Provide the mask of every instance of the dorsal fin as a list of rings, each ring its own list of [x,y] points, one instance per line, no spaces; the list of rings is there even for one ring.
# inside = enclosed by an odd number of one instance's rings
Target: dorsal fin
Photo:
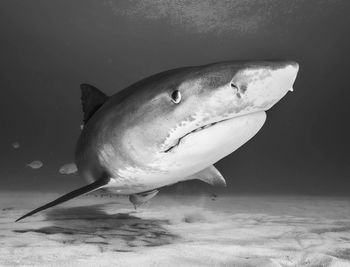
[[[101,91],[95,87],[91,85],[87,84],[82,84],[80,85],[81,91],[81,98],[84,116],[84,124],[88,123],[87,122],[100,107],[108,100],[108,96],[107,96]]]

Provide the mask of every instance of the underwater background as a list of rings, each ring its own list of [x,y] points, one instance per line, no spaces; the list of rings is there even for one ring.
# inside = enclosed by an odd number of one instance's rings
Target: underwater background
[[[268,112],[268,119],[262,130],[251,140],[237,151],[215,164],[226,179],[228,187],[222,191],[228,194],[312,194],[349,195],[350,181],[350,125],[349,54],[350,40],[349,29],[350,21],[348,0],[299,0],[283,1],[275,0],[199,1],[141,0],[125,1],[33,1],[0,1],[0,30],[1,34],[0,51],[0,120],[1,124],[0,155],[0,189],[6,191],[65,191],[85,184],[76,174],[62,175],[58,171],[61,166],[74,160],[74,150],[82,122],[79,83],[90,83],[110,95],[147,76],[167,69],[230,60],[292,59],[300,63],[300,70],[293,91]],[[212,191],[211,187],[199,181],[193,181],[167,188],[168,192],[195,192]],[[25,165],[39,159],[44,165],[38,169],[32,169]],[[15,150],[13,142],[18,142],[21,146]]]
[[[350,2],[345,0],[204,0],[200,1],[180,0],[100,0],[57,1],[37,0],[1,0],[0,6],[0,266],[257,266],[261,267],[302,266],[350,266],[350,119],[350,31]],[[268,119],[257,135],[232,154],[215,164],[226,179],[227,187],[222,189],[212,187],[200,181],[189,181],[166,187],[153,199],[135,211],[127,198],[96,191],[25,219],[18,223],[13,222],[27,212],[85,184],[75,172],[73,163],[75,146],[83,119],[79,84],[91,83],[110,95],[147,76],[169,69],[229,60],[278,60],[282,59],[296,60],[301,66],[293,90],[267,113]]]

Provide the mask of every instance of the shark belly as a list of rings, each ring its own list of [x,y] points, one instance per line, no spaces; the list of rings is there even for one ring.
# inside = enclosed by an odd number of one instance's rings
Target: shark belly
[[[188,180],[189,175],[193,179],[192,175],[210,166],[226,156],[232,153],[249,140],[261,129],[266,119],[266,113],[262,111],[249,114],[222,121],[204,130],[192,133],[182,138],[178,146],[173,149],[170,153],[165,153],[147,167],[127,166],[123,169],[119,169],[116,176],[109,185],[110,189],[116,193],[121,194],[133,194],[146,191],[151,190],[176,183],[180,181]]]

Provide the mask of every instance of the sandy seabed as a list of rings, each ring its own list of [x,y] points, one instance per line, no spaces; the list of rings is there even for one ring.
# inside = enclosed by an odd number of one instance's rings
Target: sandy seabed
[[[350,198],[283,196],[215,196],[205,195],[199,196],[159,195],[144,206],[135,211],[125,198],[116,197],[88,195],[40,213],[17,223],[13,221],[28,211],[57,197],[59,194],[27,193],[16,193],[2,192],[0,196],[0,266],[264,266],[350,266]]]

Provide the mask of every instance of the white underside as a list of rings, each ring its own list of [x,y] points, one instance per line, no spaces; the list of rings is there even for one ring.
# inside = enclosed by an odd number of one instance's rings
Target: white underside
[[[266,113],[262,111],[226,120],[200,131],[192,133],[182,138],[178,146],[174,148],[168,153],[162,153],[156,161],[152,163],[149,167],[156,171],[149,172],[135,167],[121,170],[121,177],[112,180],[108,187],[113,187],[113,191],[119,194],[132,194],[150,190],[175,183],[186,179],[186,177],[194,174],[213,164],[236,150],[254,136],[260,129],[263,125],[266,119]]]

